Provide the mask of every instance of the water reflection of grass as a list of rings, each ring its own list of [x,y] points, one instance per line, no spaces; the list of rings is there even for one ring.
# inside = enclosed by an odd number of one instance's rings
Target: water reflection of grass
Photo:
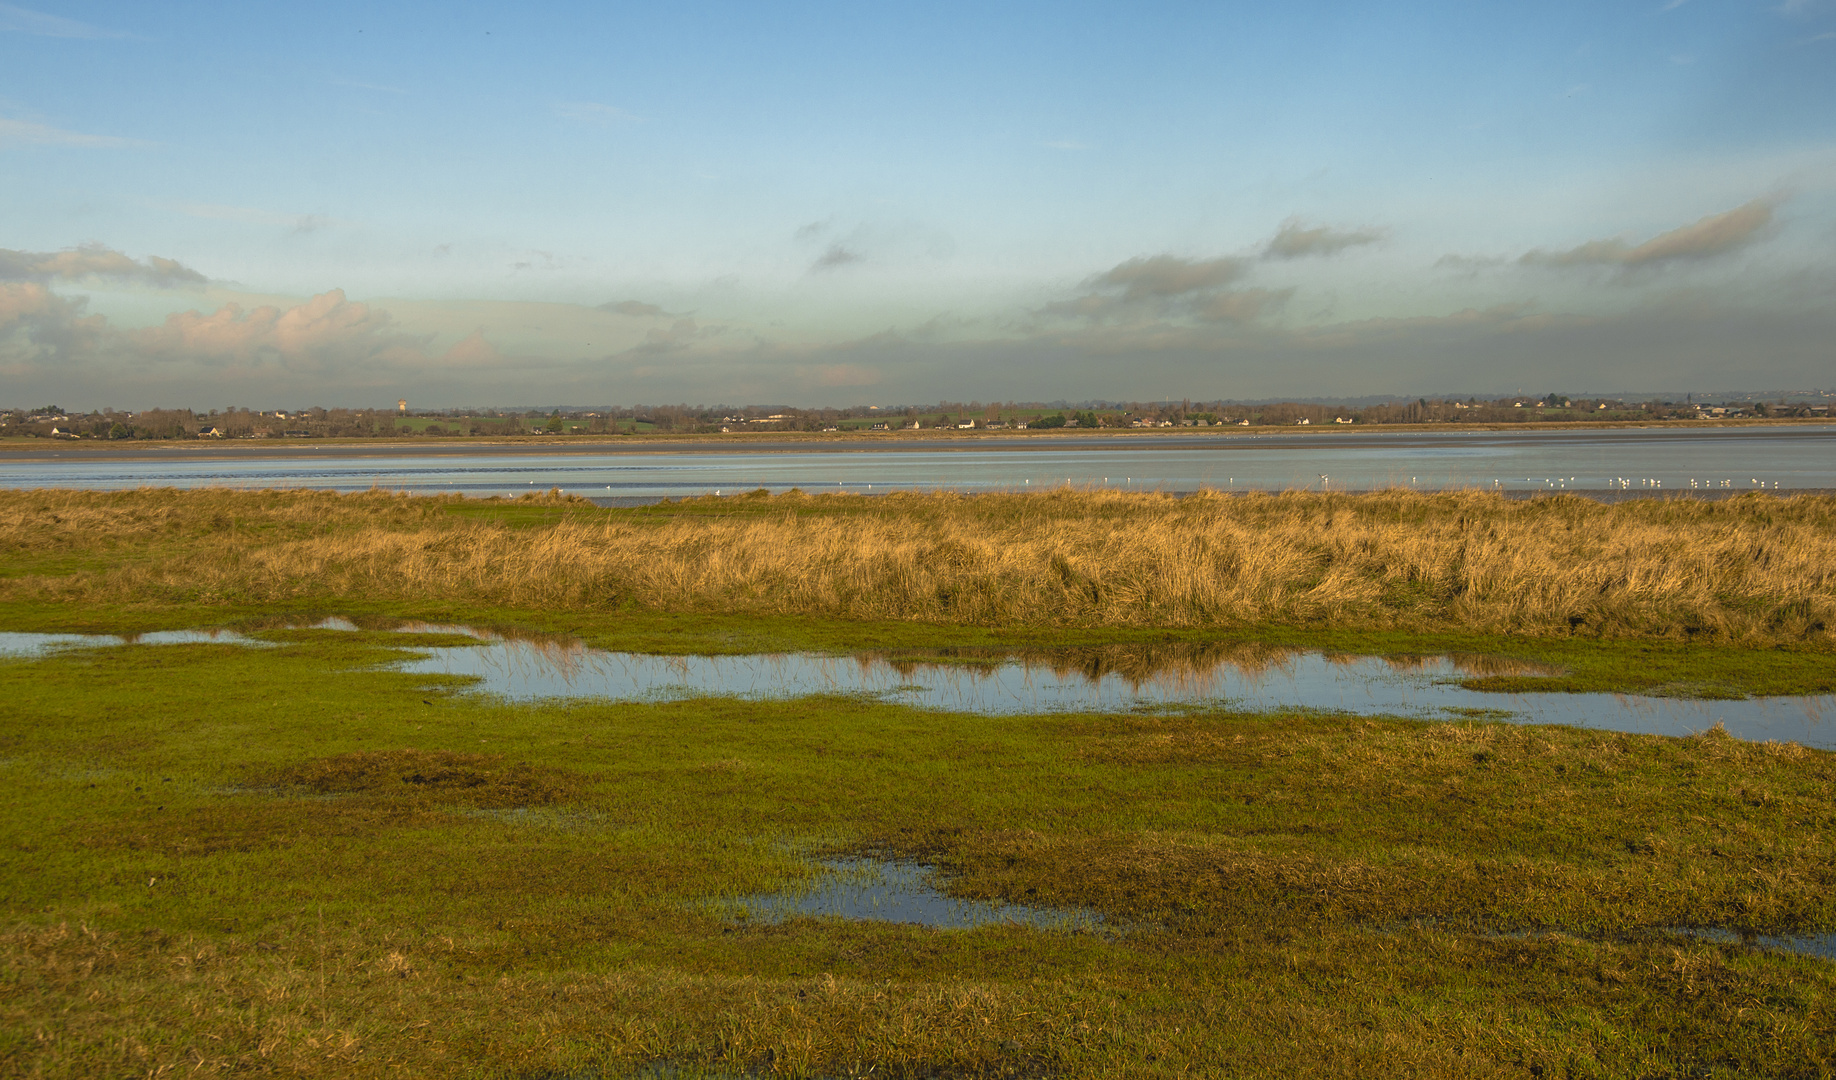
[[[1704,1061],[1731,1075],[1793,1075],[1836,1050],[1836,966],[1667,931],[1680,925],[1771,937],[1836,930],[1836,755],[1705,735],[1677,740],[1571,729],[1183,709],[1140,714],[984,718],[855,698],[513,704],[421,691],[426,678],[387,671],[387,634],[322,632],[261,652],[215,645],[84,651],[0,665],[0,813],[4,1071],[60,1076],[228,1071],[625,1076],[649,1061],[737,1074],[844,1075],[1511,1075],[1530,1066],[1594,1076],[1683,1075]],[[1096,912],[1128,935],[1057,934],[1001,924],[960,931],[827,919],[730,921],[700,904],[811,883],[810,858],[854,854],[934,866],[955,901]]]
[[[1282,670],[1301,652],[1322,651],[1351,664],[1378,655],[1402,674],[1450,656],[1465,689],[1498,693],[1599,692],[1711,698],[1836,693],[1836,655],[1819,648],[1705,646],[1686,642],[1513,637],[1261,627],[1213,631],[1197,639],[1137,641],[1126,628],[1072,629],[1041,634],[1020,627],[995,631],[978,628],[620,612],[559,617],[548,612],[447,608],[360,612],[350,620],[353,638],[440,647],[503,640],[538,655],[544,668],[587,658],[584,649],[664,655],[728,655],[807,652],[835,654],[837,663],[884,667],[911,684],[925,671],[992,672],[1011,660],[1040,665],[1061,677],[1119,678],[1138,688],[1164,686],[1175,693],[1201,697],[1224,665],[1249,675]],[[178,607],[58,606],[0,603],[0,625],[10,630],[110,634],[201,626],[227,626],[269,641],[306,641],[325,631],[306,628],[325,619],[323,612],[238,613],[217,608]],[[446,625],[434,633],[403,634],[392,629],[433,613]]]

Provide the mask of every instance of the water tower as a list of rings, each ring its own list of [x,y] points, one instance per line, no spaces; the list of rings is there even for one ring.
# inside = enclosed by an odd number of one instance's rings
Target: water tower
[[[397,405],[398,409],[398,413],[405,415],[407,411],[407,403],[405,399],[398,399]]]

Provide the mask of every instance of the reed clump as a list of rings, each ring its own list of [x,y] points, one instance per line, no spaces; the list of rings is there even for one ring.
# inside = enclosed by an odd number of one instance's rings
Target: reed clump
[[[32,491],[0,493],[0,550],[14,569],[0,584],[0,600],[270,604],[358,597],[569,609],[719,612],[989,625],[1219,627],[1278,625],[1708,639],[1750,643],[1830,640],[1836,621],[1836,498],[1754,495],[1724,500],[1638,500],[1607,504],[1563,494],[1514,502],[1483,492],[1330,494],[1172,495],[1064,489],[1042,494],[711,497],[634,510],[603,510],[559,494],[520,502],[360,493],[137,490],[133,492]],[[548,520],[518,519],[512,511],[552,507]]]

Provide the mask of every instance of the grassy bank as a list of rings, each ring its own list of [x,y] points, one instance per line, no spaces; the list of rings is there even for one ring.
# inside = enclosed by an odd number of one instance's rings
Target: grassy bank
[[[979,627],[1194,629],[1288,628],[1561,636],[1829,647],[1836,624],[1836,499],[1810,496],[1628,502],[1606,505],[1562,495],[1517,502],[1482,493],[1174,497],[1070,490],[1029,495],[745,496],[615,511],[559,500],[550,505],[371,494],[149,490],[105,493],[42,491],[0,493],[0,603],[241,607],[366,601],[512,607],[547,611],[715,613]]]
[[[1836,1052],[1836,974],[1830,963],[1678,936],[1679,926],[1766,934],[1836,930],[1836,759],[1801,747],[1496,725],[1443,725],[1302,714],[979,717],[915,711],[866,699],[516,707],[468,697],[455,685],[375,669],[405,643],[395,635],[270,630],[282,647],[135,646],[0,663],[0,918],[0,1075],[51,1076],[256,1072],[331,1075],[619,1076],[657,1065],[719,1075],[934,1076],[1828,1076]],[[803,881],[821,853],[878,853],[937,865],[954,896],[1095,909],[1121,934],[1058,934],[999,927],[965,931],[810,920],[755,926],[726,921],[709,902]]]

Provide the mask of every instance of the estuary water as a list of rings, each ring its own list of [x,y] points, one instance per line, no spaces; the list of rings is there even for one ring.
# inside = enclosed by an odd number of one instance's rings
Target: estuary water
[[[0,452],[0,487],[118,489],[146,486],[395,490],[491,497],[555,488],[610,503],[755,490],[878,492],[905,490],[1008,491],[1065,485],[1128,490],[1364,490],[1389,487],[1642,494],[1836,489],[1836,424],[1785,427],[1659,428],[1540,431],[1211,431],[1105,436],[1025,436],[914,440],[867,435],[822,442],[607,442],[468,446],[463,444],[243,446],[223,443],[176,444],[126,449],[79,447]]]

